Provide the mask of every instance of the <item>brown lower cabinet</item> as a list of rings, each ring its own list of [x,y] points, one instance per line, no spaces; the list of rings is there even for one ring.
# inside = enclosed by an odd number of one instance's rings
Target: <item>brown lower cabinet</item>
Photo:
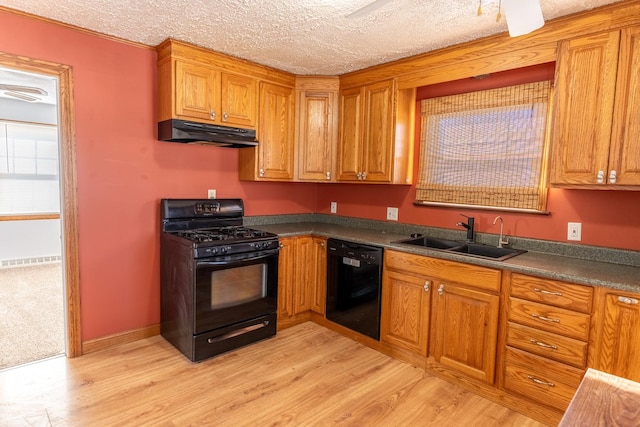
[[[589,367],[640,382],[640,294],[582,285],[387,249],[384,253],[380,344],[364,340],[365,344],[421,367],[460,385],[547,424],[558,423]],[[311,311],[323,314],[326,276],[326,239],[312,236],[281,238],[278,327],[283,328],[309,319]]]

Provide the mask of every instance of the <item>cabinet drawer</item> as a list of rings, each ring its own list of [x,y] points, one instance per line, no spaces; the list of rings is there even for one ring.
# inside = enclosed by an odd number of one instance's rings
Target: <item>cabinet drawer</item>
[[[579,285],[533,277],[519,274],[513,274],[511,281],[511,295],[516,297],[578,311],[586,313],[590,313],[592,307],[593,287]]]
[[[516,323],[508,322],[507,337],[507,345],[514,347],[545,357],[580,368],[586,368],[587,343],[585,342],[521,325]]]
[[[510,297],[509,302],[508,320],[539,329],[584,341],[587,341],[589,336],[590,315],[547,305],[524,300],[518,298]]]
[[[386,250],[384,257],[384,268],[398,270],[417,274],[444,280],[450,283],[456,283],[490,291],[499,292],[501,287],[501,271],[494,269],[463,263],[456,262],[390,250]]]
[[[541,403],[564,411],[569,404],[584,375],[585,371],[543,358],[515,349],[508,347],[506,349],[504,387],[507,391],[514,392]]]

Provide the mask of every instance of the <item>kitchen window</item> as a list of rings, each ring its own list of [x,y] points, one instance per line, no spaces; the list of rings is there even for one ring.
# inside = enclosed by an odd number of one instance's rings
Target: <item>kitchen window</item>
[[[416,198],[416,204],[449,205],[492,209],[543,212],[546,208],[546,156],[548,135],[547,128],[551,90],[551,81],[544,81],[500,88],[421,100],[422,122],[421,148]]]
[[[28,215],[48,213],[59,213],[60,209],[58,161],[58,130],[57,126],[0,121],[0,215]]]

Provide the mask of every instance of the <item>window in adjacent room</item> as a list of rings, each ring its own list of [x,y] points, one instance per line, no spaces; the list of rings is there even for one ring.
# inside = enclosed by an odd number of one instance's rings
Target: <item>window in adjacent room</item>
[[[27,215],[60,212],[60,197],[58,163],[58,130],[57,126],[0,121],[0,215]]]
[[[422,121],[421,149],[416,198],[416,204],[451,205],[509,210],[542,211],[546,210],[546,166],[547,122],[551,89],[550,80],[507,87],[421,100]]]

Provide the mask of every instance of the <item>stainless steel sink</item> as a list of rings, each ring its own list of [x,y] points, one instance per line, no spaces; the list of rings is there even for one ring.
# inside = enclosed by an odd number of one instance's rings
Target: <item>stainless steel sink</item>
[[[392,243],[405,244],[449,252],[453,252],[474,257],[502,261],[521,254],[528,251],[517,249],[491,246],[482,244],[436,238],[425,236],[420,236],[409,239],[401,240],[392,242]]]

